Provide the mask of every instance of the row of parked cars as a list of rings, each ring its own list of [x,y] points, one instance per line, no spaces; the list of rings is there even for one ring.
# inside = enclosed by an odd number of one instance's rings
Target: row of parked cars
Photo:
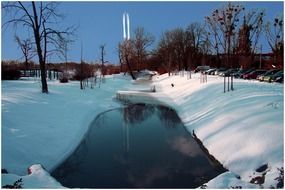
[[[274,69],[270,70],[258,69],[239,69],[233,68],[235,69],[219,68],[220,69],[215,68],[211,68],[203,71],[205,74],[212,75],[216,75],[224,77],[225,76],[234,76],[235,78],[250,79],[255,79],[260,81],[271,82],[275,82],[284,83],[284,74],[283,69]]]

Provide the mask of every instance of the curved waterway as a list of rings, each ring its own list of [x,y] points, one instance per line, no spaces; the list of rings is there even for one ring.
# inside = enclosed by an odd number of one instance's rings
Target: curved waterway
[[[216,165],[201,149],[200,147],[183,125],[175,111],[167,107],[139,104],[135,104],[122,108],[108,111],[98,116],[91,125],[88,133],[81,143],[71,156],[51,173],[60,183],[66,187],[75,188],[196,188],[218,175],[224,171],[221,167]]]

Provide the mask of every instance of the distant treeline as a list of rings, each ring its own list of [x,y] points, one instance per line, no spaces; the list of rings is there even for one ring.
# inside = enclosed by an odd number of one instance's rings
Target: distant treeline
[[[93,63],[89,63],[85,62],[81,63],[72,62],[68,62],[66,63],[50,63],[46,64],[46,70],[49,71],[54,71],[62,73],[72,73],[72,76],[69,78],[75,80],[80,80],[81,75],[83,79],[93,76],[98,70],[101,74],[101,69],[102,65],[101,64]],[[18,79],[22,76],[25,76],[25,72],[37,70],[40,70],[40,65],[32,61],[29,61],[27,65],[25,62],[21,62],[13,60],[9,60],[5,61],[1,61],[1,79],[4,80],[9,80]],[[112,64],[104,64],[103,68],[102,69],[102,75],[107,75],[120,73],[120,66]]]
[[[236,2],[225,2],[222,6],[213,10],[209,15],[205,15],[204,22],[195,22],[191,23],[186,27],[179,27],[165,31],[161,35],[156,46],[152,50],[150,48],[154,41],[153,35],[145,31],[143,27],[139,27],[135,29],[131,39],[120,43],[118,47],[120,62],[131,70],[140,70],[146,68],[170,72],[174,70],[192,70],[199,65],[208,65],[212,67],[239,68],[272,68],[272,64],[276,68],[283,68],[284,58],[283,16],[277,15],[273,20],[265,20],[266,9],[248,9],[240,3]],[[271,51],[264,54],[261,53],[264,48],[265,43],[270,47]],[[266,41],[261,41],[261,36],[265,36]]]

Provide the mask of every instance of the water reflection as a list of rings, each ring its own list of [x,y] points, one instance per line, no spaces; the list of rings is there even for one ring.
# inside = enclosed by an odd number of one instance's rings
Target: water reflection
[[[159,106],[141,105],[133,105],[120,109],[110,111],[100,115],[92,124],[88,134],[74,153],[60,166],[51,174],[66,187],[77,188],[131,188],[133,187],[146,188],[150,187],[155,188],[194,188],[199,186],[203,183],[219,174],[211,164],[192,137],[185,129],[175,112],[171,109]]]
[[[143,122],[143,121],[148,119],[154,112],[155,111],[154,107],[150,105],[140,104],[133,104],[123,108],[122,110],[123,114],[124,122],[128,124],[135,124]]]
[[[165,127],[171,127],[169,128],[175,127],[181,122],[175,111],[173,109],[163,106],[156,106],[144,104],[132,104],[122,109],[123,114],[124,122],[128,124],[138,124],[148,119],[151,115],[156,114],[163,123]],[[136,125],[131,125],[134,126]]]
[[[131,171],[133,170],[128,171],[128,181],[130,181],[130,183],[134,184],[135,187],[153,187],[153,185],[155,181],[160,179],[167,178],[168,174],[168,173],[165,167],[153,167],[155,168],[151,168],[146,171],[142,172],[138,171]]]
[[[181,123],[180,118],[179,118],[174,110],[170,108],[162,106],[158,106],[157,112],[158,110],[158,116],[163,123],[165,127],[169,127],[172,128],[177,126],[177,124]]]
[[[196,143],[192,143],[192,139],[188,137],[188,138],[184,136],[179,136],[174,138],[173,138],[171,142],[168,142],[169,144],[173,149],[174,150],[179,152],[186,156],[193,157],[197,156],[201,154],[201,150],[200,152],[199,147]]]

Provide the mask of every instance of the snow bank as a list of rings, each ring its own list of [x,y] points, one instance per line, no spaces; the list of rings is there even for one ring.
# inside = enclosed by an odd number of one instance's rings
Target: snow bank
[[[29,169],[29,175],[24,176],[20,176],[13,174],[3,174],[2,177],[2,186],[15,184],[15,181],[22,179],[22,182],[18,183],[19,186],[20,184],[22,188],[37,188],[35,189],[44,188],[60,188],[60,189],[64,188],[63,186],[52,177],[51,177],[49,173],[44,170],[40,164],[34,164],[36,165],[32,165]]]
[[[21,176],[25,177],[27,168],[36,163],[40,163],[49,172],[59,164],[73,151],[87,131],[89,125],[98,114],[107,110],[121,106],[118,102],[112,100],[117,96],[126,101],[141,103],[154,103],[169,106],[176,110],[189,132],[195,131],[197,137],[201,139],[206,148],[230,171],[221,175],[205,184],[208,188],[228,188],[240,186],[244,188],[265,187],[276,187],[277,179],[280,175],[278,168],[283,167],[284,128],[284,100],[283,85],[277,84],[271,84],[240,80],[235,80],[234,91],[223,93],[223,79],[218,77],[209,77],[207,83],[200,83],[200,74],[195,74],[189,81],[186,74],[184,77],[178,75],[169,77],[166,75],[154,76],[152,81],[134,81],[126,80],[124,76],[118,75],[114,77],[108,77],[105,84],[101,85],[101,88],[80,90],[78,81],[62,84],[53,81],[49,82],[49,94],[41,94],[39,81],[2,81],[2,165],[10,174],[2,174],[2,182],[17,180]],[[260,179],[264,175],[264,181],[262,185],[255,185],[248,183],[254,179]],[[269,165],[264,171],[260,172],[255,171],[264,164]],[[45,183],[38,179],[39,183],[48,184],[55,189],[59,184]],[[24,184],[35,187],[24,180]],[[155,92],[149,91],[155,87]]]
[[[247,183],[242,181],[238,179],[236,175],[231,172],[226,172],[216,177],[215,179],[211,180],[206,184],[205,184],[199,188],[204,188],[219,189],[228,188],[235,189],[239,189],[243,187],[249,188],[253,188],[255,189],[259,187],[256,185]]]
[[[38,80],[20,81],[2,81],[2,168],[4,168],[10,173],[20,176],[25,176],[28,167],[36,163],[39,163],[50,172],[67,157],[71,154],[78,145],[87,131],[90,123],[94,120],[97,115],[107,110],[122,106],[117,101],[113,101],[115,94],[117,90],[126,88],[130,83],[129,77],[119,76],[106,78],[106,84],[101,84],[101,88],[90,89],[80,90],[79,82],[71,82],[63,84],[55,81],[49,81],[49,94],[43,94],[40,90],[40,83]],[[6,179],[2,177],[2,182]]]
[[[284,102],[283,85],[279,84],[274,84],[262,83],[255,81],[235,80],[234,87],[234,91],[224,93],[223,78],[215,76],[210,76],[207,83],[201,83],[200,78],[200,74],[196,74],[188,81],[186,74],[184,77],[163,75],[155,78],[152,84],[156,89],[156,93],[147,93],[120,91],[118,92],[119,96],[123,95],[126,100],[137,103],[141,101],[155,102],[170,106],[176,110],[189,132],[195,131],[197,135],[211,154],[215,156],[225,167],[231,171],[231,175],[238,176],[241,184],[248,184],[241,187],[251,189],[252,185],[248,183],[257,175],[255,170],[264,164],[268,164],[268,168],[265,172],[258,174],[260,176],[265,175],[265,181],[260,187],[270,188],[271,186],[276,187],[277,182],[276,178],[280,175],[278,168],[283,167],[284,129],[283,130],[284,116]],[[222,180],[230,175],[223,175],[216,180]],[[207,185],[214,188],[214,180]],[[231,187],[226,184],[225,188]]]

